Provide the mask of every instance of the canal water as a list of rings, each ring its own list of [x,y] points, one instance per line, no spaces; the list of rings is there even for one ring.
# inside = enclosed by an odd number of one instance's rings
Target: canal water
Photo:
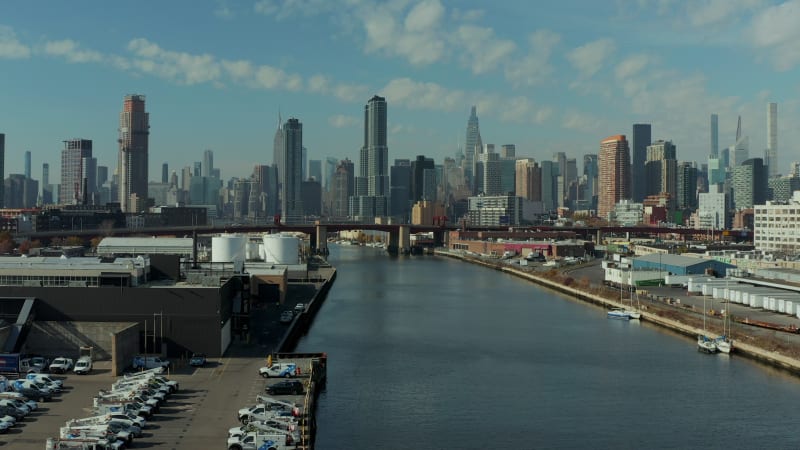
[[[644,323],[607,320],[602,309],[569,298],[500,272],[443,257],[421,256],[391,258],[377,249],[352,246],[331,246],[330,262],[338,269],[338,277],[307,336],[301,340],[296,351],[328,352],[328,386],[319,401],[317,444],[318,449],[472,449],[607,448],[800,448],[796,411],[800,405],[800,379],[739,357],[697,353],[695,341]]]

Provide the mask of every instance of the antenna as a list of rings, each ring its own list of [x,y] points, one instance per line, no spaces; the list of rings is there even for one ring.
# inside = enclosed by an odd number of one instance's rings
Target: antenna
[[[736,142],[738,143],[741,138],[741,116],[738,116],[737,130],[736,133]]]

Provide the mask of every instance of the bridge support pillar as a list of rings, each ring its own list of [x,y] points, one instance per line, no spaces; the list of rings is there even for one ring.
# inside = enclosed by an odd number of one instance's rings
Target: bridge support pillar
[[[409,253],[411,249],[410,234],[410,227],[405,225],[401,225],[398,230],[398,248],[401,253]]]
[[[389,254],[396,255],[399,253],[399,231],[390,231],[388,234],[387,251]]]
[[[436,231],[433,233],[434,241],[434,247],[441,247],[446,246],[447,231],[441,230],[443,231]]]
[[[323,225],[316,225],[316,250],[318,254],[327,254],[327,228]]]
[[[602,245],[602,233],[601,229],[598,228],[597,230],[596,237],[596,245]]]

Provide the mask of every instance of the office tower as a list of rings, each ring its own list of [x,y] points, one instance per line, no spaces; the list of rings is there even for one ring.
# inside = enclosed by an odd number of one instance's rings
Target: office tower
[[[85,139],[72,139],[63,141],[64,147],[61,153],[61,179],[59,195],[59,200],[61,204],[83,204],[87,193],[85,182],[89,174],[84,172],[87,167],[86,159],[92,159],[92,141]]]
[[[193,177],[201,177],[203,172],[202,169],[202,162],[199,161],[195,161],[193,165]]]
[[[545,160],[540,163],[541,169],[541,197],[543,204],[544,211],[547,212],[555,211],[558,205],[557,200],[558,167],[553,161]]]
[[[476,149],[482,149],[483,145],[479,128],[479,120],[476,113],[476,106],[472,106],[470,116],[468,120],[464,150],[465,157],[464,162],[464,167],[465,175],[470,187],[475,188],[473,168],[474,169]]]
[[[149,114],[145,109],[145,95],[129,95],[124,98],[123,109],[120,114],[119,135],[119,154],[118,169],[120,178],[119,193],[119,201],[123,212],[139,212],[145,209],[148,192],[148,162]],[[62,188],[62,192],[67,192]]]
[[[322,176],[322,160],[308,160],[308,179],[312,178],[320,183],[321,188],[323,181]]]
[[[84,187],[81,193],[82,195],[81,204],[98,204],[97,191],[97,159],[93,157],[82,158],[82,161],[81,161]]]
[[[389,181],[387,136],[387,103],[385,98],[376,95],[371,98],[365,106],[364,143],[360,152],[359,175],[356,179],[356,193],[351,202],[351,215],[367,219],[386,215],[388,211]]]
[[[283,205],[283,176],[286,169],[284,165],[284,153],[286,150],[283,144],[283,122],[281,119],[281,114],[278,110],[278,126],[275,132],[275,137],[272,138],[272,162],[278,169],[278,197]]]
[[[644,173],[645,183],[645,196],[657,195],[663,193],[668,193],[674,196],[676,195],[677,172],[676,147],[671,141],[657,140],[647,147],[647,154]]]
[[[598,217],[607,218],[609,213],[613,211],[617,202],[630,198],[630,159],[628,143],[624,135],[616,135],[607,138],[601,142],[598,160],[599,166],[598,183]]]
[[[307,157],[308,151],[306,147],[304,147],[306,146],[302,147],[302,162],[301,160],[302,168],[302,180],[306,180],[310,176],[308,173],[308,168]]]
[[[761,205],[766,202],[767,190],[767,171],[761,158],[752,158],[742,162],[742,163],[733,169],[733,195],[734,207],[738,209],[751,208],[755,205]]]
[[[324,178],[323,189],[326,191],[330,191],[332,183],[333,176],[335,172],[339,162],[336,158],[332,157],[327,157],[324,161],[324,169],[323,174]]]
[[[185,192],[189,192],[191,184],[192,172],[190,166],[185,166],[181,172],[181,189]]]
[[[777,103],[767,103],[767,146],[764,163],[768,168],[769,178],[777,176],[779,172],[778,157],[778,143],[777,120]]]
[[[536,161],[531,158],[520,159],[515,161],[515,195],[521,197],[526,200],[533,201],[541,201],[542,195],[541,169]]]
[[[0,132],[0,180],[5,180],[4,162],[5,164],[5,134]],[[0,183],[0,209],[5,207],[4,204],[4,183]]]
[[[557,202],[557,206],[561,207],[565,206],[565,200],[567,192],[567,187],[568,183],[567,178],[567,158],[565,152],[558,152],[553,154],[553,159],[557,172],[556,184],[557,188],[556,196]]]
[[[500,157],[503,158],[512,158],[512,159],[516,157],[515,152],[515,145],[513,144],[503,144],[505,145],[501,145]]]
[[[214,160],[213,151],[207,148],[204,152],[203,157],[202,170],[201,175],[207,177],[211,177],[214,169]]]
[[[597,182],[599,170],[598,163],[598,154],[585,154],[583,158],[583,174],[586,181],[582,199],[588,202],[591,210],[596,210],[596,205],[598,189],[598,184]]]
[[[273,165],[256,165],[254,168],[253,177],[255,181],[259,197],[260,209],[265,217],[273,217],[277,214],[279,209],[278,202],[278,183],[277,166]]]
[[[350,204],[354,194],[354,163],[348,159],[339,162],[337,166],[331,181],[332,204],[331,215],[337,218],[346,218],[350,209]]]
[[[52,186],[49,185],[49,163],[43,163],[42,168],[42,193],[41,191],[42,199],[41,204],[46,205],[52,203]]]
[[[632,161],[631,173],[636,174],[643,174],[645,170],[645,165],[647,152],[647,148],[651,143],[651,124],[634,124],[631,143]],[[632,198],[634,202],[641,202],[646,195],[645,177],[639,176],[634,176],[630,183]]]
[[[800,178],[793,176],[777,176],[768,179],[768,192],[766,200],[775,202],[776,203],[788,203],[792,198],[794,191],[800,190]]]
[[[164,162],[162,165],[162,171],[161,182],[165,184],[169,182],[169,172],[168,163]]]
[[[29,151],[25,151],[24,156],[24,177],[28,179],[32,178],[31,177],[31,152]]]
[[[487,196],[498,196],[506,193],[501,192],[501,173],[502,168],[499,154],[492,152],[487,152],[481,155],[481,159],[483,171],[482,181],[483,183],[482,192]]]
[[[718,114],[711,114],[710,123],[710,158],[718,159],[719,155],[719,151],[718,128]]]
[[[291,118],[283,125],[283,135],[284,151],[282,156],[283,162],[283,176],[278,178],[284,180],[283,189],[283,194],[281,200],[281,208],[282,220],[286,223],[299,220],[304,214],[302,203],[301,191],[302,175],[302,135],[303,133],[302,124],[297,118]]]
[[[697,201],[698,169],[689,162],[679,162],[677,170],[677,193],[676,204],[678,208],[684,210],[697,208]]]
[[[410,160],[406,159],[396,159],[393,166],[390,169],[390,215],[398,219],[403,223],[407,223],[410,219],[412,192],[412,164]]]
[[[427,200],[432,201],[436,198],[426,198],[425,191],[425,171],[434,169],[435,164],[433,158],[427,158],[423,155],[418,155],[415,160],[411,162],[412,183],[411,186],[411,202],[412,204],[422,200]]]
[[[3,181],[5,198],[4,202],[5,208],[31,208],[35,206],[38,192],[38,182],[22,174],[11,174]]]
[[[322,200],[322,195],[321,184],[317,179],[310,178],[301,183],[301,197],[305,215],[317,217],[321,216]]]

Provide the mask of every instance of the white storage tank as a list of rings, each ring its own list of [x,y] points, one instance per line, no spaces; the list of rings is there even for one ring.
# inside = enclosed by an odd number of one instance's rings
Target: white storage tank
[[[785,300],[783,299],[777,299],[777,311],[780,313],[784,313],[785,311]]]
[[[789,315],[794,315],[795,311],[794,308],[794,302],[786,299],[785,304],[785,313]]]
[[[267,234],[263,237],[265,257],[265,261],[276,264],[288,265],[299,264],[299,250],[300,240],[296,236],[284,234]]]
[[[261,259],[259,256],[259,246],[260,242],[251,240],[247,242],[246,253],[246,260],[251,261]]]
[[[220,263],[224,262],[233,263],[235,271],[240,272],[245,261],[247,240],[245,236],[230,234],[225,234],[212,237],[212,248],[211,261]]]

